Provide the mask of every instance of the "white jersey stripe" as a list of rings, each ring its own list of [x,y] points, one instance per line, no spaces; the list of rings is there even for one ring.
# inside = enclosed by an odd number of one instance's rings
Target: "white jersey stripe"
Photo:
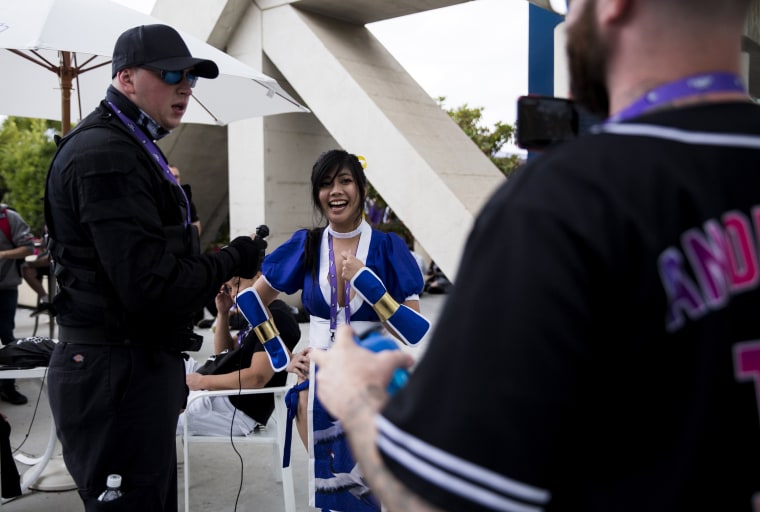
[[[450,492],[461,496],[473,502],[479,503],[491,509],[504,512],[541,512],[543,508],[523,504],[497,494],[467,481],[454,477],[450,474],[417,458],[393,443],[385,437],[378,437],[377,446],[385,453],[399,462],[408,469],[425,479]]]
[[[619,135],[628,135],[652,137],[670,140],[688,144],[709,145],[760,149],[760,137],[742,134],[727,134],[707,132],[698,132],[645,124],[625,124],[609,123],[592,127],[592,133],[609,133]]]
[[[485,495],[501,504],[497,510],[514,511],[537,511],[543,508],[519,503],[491,492],[487,489],[492,489],[498,493],[511,496],[527,502],[544,505],[549,501],[550,493],[546,490],[507,478],[493,471],[448,453],[402,431],[382,416],[378,415],[375,419],[379,434],[377,444],[381,450],[416,474],[455,494],[461,495],[472,501],[482,503]],[[496,503],[487,505],[495,507]]]

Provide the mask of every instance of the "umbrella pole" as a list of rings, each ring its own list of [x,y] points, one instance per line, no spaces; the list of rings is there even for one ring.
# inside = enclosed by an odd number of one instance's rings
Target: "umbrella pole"
[[[72,80],[74,73],[71,64],[71,53],[63,50],[60,54],[60,67],[61,103],[61,113],[62,135],[66,135],[70,129],[70,105],[72,84]]]

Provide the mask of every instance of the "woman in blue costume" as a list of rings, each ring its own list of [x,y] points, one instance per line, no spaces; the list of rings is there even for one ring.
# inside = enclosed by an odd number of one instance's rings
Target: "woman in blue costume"
[[[395,234],[374,230],[363,218],[367,181],[363,167],[357,157],[342,150],[331,150],[321,155],[313,166],[311,177],[313,206],[320,216],[321,227],[296,231],[289,240],[267,256],[262,266],[262,276],[254,287],[264,305],[268,305],[281,293],[292,294],[301,289],[304,308],[310,314],[309,347],[326,349],[332,345],[335,328],[341,324],[350,324],[359,336],[384,325],[365,294],[351,286],[351,278],[361,271],[372,270],[372,279],[378,278],[390,297],[383,296],[408,313],[419,314],[419,295],[423,287],[422,275],[416,262],[403,240]],[[307,349],[291,358],[288,369],[298,375],[296,423],[299,433],[309,452],[310,505],[325,510],[350,511],[379,511],[381,506],[369,492],[350,453],[341,425],[326,412],[315,397],[313,380],[308,378],[316,370],[311,367]],[[403,335],[390,321],[386,325],[395,334],[406,341]]]

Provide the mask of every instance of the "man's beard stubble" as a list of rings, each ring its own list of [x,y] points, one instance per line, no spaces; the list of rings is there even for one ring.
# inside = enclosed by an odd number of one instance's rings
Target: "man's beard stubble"
[[[566,47],[570,80],[570,93],[576,102],[592,114],[603,119],[609,116],[609,96],[606,81],[607,48],[600,36],[595,23],[596,0],[588,0],[583,6],[579,17],[575,23],[567,28],[567,42]]]

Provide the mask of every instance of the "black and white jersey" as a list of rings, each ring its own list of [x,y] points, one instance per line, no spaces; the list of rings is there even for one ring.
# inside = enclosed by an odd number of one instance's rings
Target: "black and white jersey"
[[[377,421],[381,455],[395,476],[438,507],[460,511],[493,510],[528,512],[546,510],[601,511],[751,510],[753,495],[760,493],[760,417],[758,410],[760,345],[760,107],[747,103],[724,103],[661,111],[624,123],[612,124],[536,158],[494,194],[478,217],[467,243],[457,280],[426,351],[405,389],[398,391]]]

